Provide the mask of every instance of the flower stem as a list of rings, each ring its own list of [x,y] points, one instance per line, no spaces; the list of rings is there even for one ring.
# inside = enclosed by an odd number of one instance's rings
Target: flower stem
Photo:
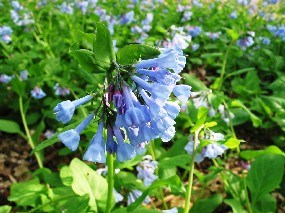
[[[247,210],[248,208],[249,213],[252,213],[251,205],[249,199],[249,197],[247,189],[246,178],[244,174],[244,171],[242,171],[242,176],[245,193],[246,197]]]
[[[28,142],[32,149],[36,148],[35,147],[35,144],[30,134],[30,132],[27,124],[25,115],[23,107],[23,101],[21,96],[19,96],[19,105],[22,121],[24,127]],[[39,168],[43,168],[43,163],[41,157],[39,153],[35,152],[35,154]]]
[[[197,151],[196,147],[198,144],[199,138],[198,138],[200,130],[205,127],[203,125],[195,131],[194,136],[193,154],[190,163],[190,170],[188,180],[188,185],[186,191],[185,204],[184,213],[188,213],[190,209],[191,196],[193,183],[193,178],[194,170],[195,158]]]
[[[110,213],[112,208],[113,195],[114,181],[114,156],[111,154],[107,154],[107,158],[108,174],[108,191],[107,198],[106,211],[104,212],[109,213]]]

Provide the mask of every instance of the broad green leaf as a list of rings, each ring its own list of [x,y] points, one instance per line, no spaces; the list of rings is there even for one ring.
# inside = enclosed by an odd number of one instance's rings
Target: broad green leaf
[[[284,166],[285,160],[284,156],[272,154],[265,154],[256,158],[254,162],[253,162],[249,171],[249,173],[246,179],[247,183],[252,195],[252,202],[255,203],[258,201],[261,196],[270,192],[277,188],[281,182],[283,176],[284,170]]]
[[[61,210],[61,211],[73,213],[83,213],[88,212],[89,204],[89,195],[87,194],[80,196],[74,193],[70,187],[57,187],[52,190],[51,203],[54,208],[55,206],[55,211]]]
[[[234,71],[227,74],[226,74],[225,78],[227,78],[233,76],[238,75],[252,71],[253,71],[256,69],[252,67],[248,68],[246,68]]]
[[[80,49],[78,50],[72,51],[71,50],[70,55],[72,55],[83,68],[84,69],[89,72],[98,73],[104,73],[106,69],[105,70],[104,65],[96,60],[95,61],[95,57],[94,53],[88,50],[84,49]]]
[[[231,29],[227,29],[226,31],[229,36],[230,36],[233,41],[237,40],[239,37],[239,33],[235,30]]]
[[[231,207],[233,212],[234,213],[245,213],[248,211],[244,210],[244,209],[240,202],[238,200],[232,199],[225,199],[224,202],[225,203]]]
[[[74,159],[73,159],[70,165],[70,169],[72,173],[73,181],[71,186],[72,186],[73,191],[77,194],[82,196],[83,195],[88,194],[90,199],[89,204],[92,208],[97,209],[98,209],[98,211],[104,212],[107,200],[107,195],[108,185],[106,179],[104,178],[95,171],[88,166],[83,162],[76,158]],[[114,199],[112,204],[114,206],[115,202]]]
[[[77,30],[73,31],[75,32],[76,40],[80,42],[82,45],[90,50],[94,49],[93,48],[93,42],[95,38],[95,34],[91,33],[87,33]]]
[[[138,188],[142,188],[142,182],[138,181],[137,177],[132,173],[130,172],[120,171],[115,177],[115,183],[119,186],[125,186],[123,187],[129,189]]]
[[[161,52],[157,49],[153,47],[145,45],[137,44],[129,44],[118,50],[117,55],[117,59],[119,64],[124,65],[129,65],[133,64],[141,59],[143,60],[157,57],[160,53]]]
[[[105,25],[101,23],[97,23],[96,26],[96,36],[94,40],[93,46],[93,50],[96,61],[96,64],[106,70],[107,70],[111,67],[112,61],[116,59],[116,58],[113,46],[113,42],[111,36],[111,35],[108,29]]]
[[[10,213],[12,208],[11,206],[5,205],[4,206],[0,206],[0,213]]]
[[[197,121],[195,125],[191,128],[191,133],[193,133],[203,126],[207,118],[207,117],[209,110],[208,108],[204,107],[200,107],[198,110]]]
[[[115,167],[121,169],[125,168],[129,168],[134,167],[132,166],[139,164],[137,163],[141,162],[142,156],[139,155],[134,158],[128,161],[122,162],[117,162],[116,160],[115,165]]]
[[[21,135],[25,135],[24,134],[21,130],[19,124],[14,121],[2,119],[0,119],[0,130],[7,133],[17,133]]]
[[[18,183],[14,183],[11,187],[11,193],[9,197],[8,196],[8,200],[17,203],[18,206],[31,206],[35,207],[38,204],[40,197],[41,194],[45,194],[46,192],[45,186],[40,184],[39,179],[35,178],[31,180],[30,181]]]
[[[252,204],[252,208],[253,212],[260,213],[275,213],[276,211],[277,204],[276,199],[269,194],[262,194],[256,202]]]
[[[217,122],[213,121],[211,122],[206,122],[205,124],[205,128],[209,128],[213,127],[217,125]]]
[[[220,194],[216,194],[204,199],[197,200],[192,208],[191,207],[190,213],[210,213],[214,212],[215,209],[221,204],[223,200],[223,196]]]
[[[236,138],[231,138],[227,139],[227,140],[223,145],[227,146],[228,148],[233,149],[239,147],[240,142],[244,142],[244,140],[240,140]]]
[[[199,79],[193,74],[189,74],[183,73],[182,75],[185,80],[185,81],[187,85],[191,85],[193,91],[196,92],[202,90],[208,90],[208,89],[203,82]]]
[[[71,186],[73,181],[72,172],[68,166],[65,166],[61,168],[60,173],[60,177],[63,184],[63,185],[67,186]]]
[[[264,154],[277,154],[281,155],[285,157],[285,156],[284,152],[277,147],[278,146],[270,145],[272,146],[268,146],[266,149],[262,150],[249,150],[241,151],[240,153],[240,157],[241,157],[247,160],[250,160]]]
[[[201,58],[209,58],[216,57],[220,57],[224,55],[224,53],[219,52],[217,53],[205,53],[201,55]]]

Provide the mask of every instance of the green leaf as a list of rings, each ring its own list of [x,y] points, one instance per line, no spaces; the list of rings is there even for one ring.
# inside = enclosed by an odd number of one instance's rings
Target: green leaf
[[[262,213],[275,213],[276,211],[277,204],[276,199],[269,194],[262,194],[257,201],[253,204],[252,203],[252,208],[253,212]]]
[[[252,67],[248,68],[246,68],[237,70],[229,73],[227,75],[226,73],[225,79],[232,76],[239,75],[245,73],[249,73],[247,72],[253,71],[256,69]]]
[[[67,186],[71,186],[73,181],[72,172],[68,166],[65,166],[61,168],[60,173],[60,177],[63,184],[63,185]]]
[[[113,42],[111,36],[111,35],[108,29],[105,25],[101,23],[97,23],[96,26],[96,36],[94,40],[93,46],[93,50],[96,61],[100,67],[104,68],[105,70],[109,69],[112,63],[112,61],[116,59],[114,50],[113,46]]]
[[[10,120],[0,119],[0,130],[7,133],[17,133],[24,136],[25,135],[21,130],[19,124],[15,122]]]
[[[201,58],[206,58],[219,57],[224,55],[224,53],[219,52],[217,53],[205,53],[201,55]]]
[[[197,121],[195,125],[191,128],[191,133],[193,133],[203,126],[207,118],[207,117],[209,110],[208,108],[204,107],[200,107],[198,110]]]
[[[231,138],[227,139],[227,140],[223,145],[227,146],[228,148],[233,149],[239,147],[240,142],[244,142],[244,140],[240,140],[236,138]]]
[[[159,161],[159,168],[167,168],[176,167],[178,166],[185,169],[189,169],[187,165],[190,163],[191,157],[189,154],[183,154],[181,155],[170,157],[163,158],[163,159]]]
[[[95,57],[94,53],[88,50],[84,49],[78,49],[80,50],[70,51],[70,56],[71,54],[83,68],[84,69],[89,72],[100,73],[104,73],[106,69],[104,67],[105,65],[95,60]]]
[[[278,146],[270,145],[272,146],[268,146],[266,149],[262,150],[249,150],[241,151],[240,153],[240,157],[241,157],[247,160],[250,160],[257,157],[261,155],[268,154],[276,154],[281,155],[285,157],[285,156],[284,152],[277,147]]]
[[[22,81],[17,78],[14,78],[13,80],[12,78],[11,85],[12,90],[16,92],[19,96],[23,97],[27,94],[24,93],[26,93],[25,91],[26,83]]]
[[[5,205],[4,206],[0,206],[0,213],[10,213],[12,208],[11,206]]]
[[[231,207],[233,211],[233,213],[245,213],[248,211],[245,211],[242,205],[241,204],[241,203],[234,199],[225,199],[224,202],[225,203]]]
[[[230,36],[233,41],[237,40],[239,37],[239,33],[235,30],[231,29],[227,29],[226,31],[229,36]]]
[[[128,65],[133,64],[141,59],[143,60],[157,57],[160,53],[161,52],[157,49],[153,47],[145,45],[137,44],[129,44],[131,45],[127,45],[122,48],[118,50],[117,55],[117,60],[119,64],[124,65]]]
[[[73,213],[83,213],[88,212],[89,204],[89,195],[87,194],[80,196],[74,193],[70,187],[59,187],[52,190],[52,195],[51,197],[52,205],[55,209],[54,210],[56,211],[60,209],[63,211]]]
[[[221,204],[223,200],[223,196],[220,194],[215,194],[205,199],[201,199],[196,201],[193,207],[191,208],[190,213],[210,213],[214,212],[215,209]]]
[[[156,210],[147,208],[141,207],[136,208],[134,211],[129,211],[129,209],[125,207],[126,208],[119,208],[111,212],[114,213],[161,213],[161,211]]]
[[[252,202],[255,203],[258,201],[261,196],[270,192],[277,188],[281,182],[283,176],[285,159],[284,157],[280,155],[270,154],[265,154],[256,158],[254,162],[252,163],[251,168],[248,175],[246,179],[247,183],[252,195]]]
[[[206,122],[205,124],[205,128],[209,128],[213,127],[217,125],[217,122],[213,121],[209,122]]]
[[[73,181],[71,186],[72,186],[73,191],[77,194],[82,196],[83,195],[88,194],[90,199],[89,204],[91,206],[95,209],[98,209],[98,211],[104,212],[106,206],[108,185],[106,179],[104,178],[95,171],[88,166],[83,162],[76,158],[74,159],[73,159],[70,165],[70,169],[72,173]],[[115,202],[114,199],[112,204],[114,206]]]
[[[182,75],[185,80],[185,81],[187,85],[191,85],[192,89],[192,90],[196,92],[197,91],[204,90],[208,90],[208,89],[203,82],[199,79],[193,74],[189,74],[183,73]]]
[[[17,203],[18,206],[31,206],[35,207],[39,201],[40,197],[40,195],[45,193],[46,191],[45,186],[41,185],[38,178],[35,178],[31,180],[30,181],[18,183],[14,183],[11,187],[11,193],[9,197],[8,196],[8,200]]]

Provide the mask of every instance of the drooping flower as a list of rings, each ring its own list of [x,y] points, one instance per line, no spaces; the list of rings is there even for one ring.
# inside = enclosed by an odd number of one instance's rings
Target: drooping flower
[[[145,186],[148,186],[152,184],[158,177],[154,174],[156,169],[157,169],[157,161],[152,161],[152,157],[149,155],[147,155],[143,157],[143,159],[136,168],[138,172],[137,177],[137,178],[142,180]]]
[[[58,95],[65,96],[70,94],[70,90],[67,88],[61,87],[60,88],[59,83],[56,83],[54,87],[53,87],[55,91],[55,94]]]
[[[136,189],[129,192],[131,193],[128,194],[127,201],[127,205],[129,205],[137,200],[142,194],[142,192]],[[148,204],[149,204],[151,200],[149,196],[148,196],[144,199],[143,203]]]
[[[12,27],[7,26],[4,26],[0,27],[0,40],[1,40],[7,44],[11,42],[12,40],[11,35],[13,31],[11,28]]]
[[[8,83],[15,77],[13,76],[9,76],[5,74],[0,74],[0,82],[3,83]]]
[[[22,70],[24,71],[20,71],[20,78],[23,82],[24,81],[28,79],[28,70]]]
[[[46,93],[40,88],[36,86],[32,91],[31,89],[31,93],[32,97],[34,97],[36,99],[40,99],[45,97],[46,95]]]
[[[75,109],[81,105],[86,103],[92,99],[92,95],[88,95],[84,97],[76,100],[74,101],[69,101],[71,100],[64,101],[58,104],[57,105],[53,110],[56,116],[56,119],[64,124],[68,123],[71,119],[74,113]]]
[[[80,138],[80,134],[86,127],[91,121],[94,117],[94,115],[93,114],[89,114],[75,129],[71,129],[63,132],[58,135],[59,140],[72,151],[75,151],[77,148],[79,144]]]

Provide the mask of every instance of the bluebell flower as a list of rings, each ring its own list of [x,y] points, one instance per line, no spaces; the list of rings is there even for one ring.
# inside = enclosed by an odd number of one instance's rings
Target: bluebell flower
[[[15,11],[19,11],[23,9],[23,6],[21,5],[20,4],[18,1],[12,1],[11,4],[13,8]]]
[[[241,5],[245,6],[249,4],[249,1],[247,0],[237,0],[237,3]]]
[[[218,156],[223,154],[226,149],[227,151],[227,147],[225,145],[213,143],[208,145],[204,148],[203,152],[203,156],[206,157],[211,158],[209,159],[217,158]]]
[[[134,19],[134,11],[131,11],[125,14],[121,17],[120,22],[122,24],[127,24],[131,23]]]
[[[81,2],[77,2],[77,6],[82,12],[83,13],[85,14],[87,11],[89,2],[87,1],[79,1]]]
[[[114,195],[115,199],[116,204],[117,203],[123,201],[123,196],[114,189],[113,190]]]
[[[254,41],[252,37],[250,36],[246,36],[248,37],[245,37],[241,39],[237,40],[237,42],[236,42],[238,46],[242,48],[243,50],[247,50],[246,49],[254,44]]]
[[[106,149],[109,154],[113,154],[117,152],[117,146],[118,146],[114,139],[114,133],[112,128],[110,127],[108,127],[107,130],[107,136]]]
[[[127,201],[127,205],[129,205],[137,200],[142,194],[142,192],[138,190],[135,189],[135,190],[130,191],[129,195],[128,193]],[[143,203],[145,204],[149,204],[151,201],[150,197],[148,196],[144,199]]]
[[[173,90],[174,95],[181,101],[183,102],[187,102],[188,98],[190,97],[191,91],[191,86],[185,85],[176,85]]]
[[[7,44],[11,42],[12,40],[11,35],[13,31],[11,28],[12,27],[7,26],[3,26],[1,27],[0,28],[0,39]]]
[[[152,161],[152,157],[149,155],[145,155],[147,156],[144,156],[142,161],[138,164],[136,168],[138,172],[137,177],[137,178],[142,180],[145,186],[148,186],[152,184],[158,177],[154,174],[157,167],[158,162],[156,161]]]
[[[268,4],[277,4],[278,2],[278,0],[267,0]]]
[[[79,144],[80,138],[80,134],[92,120],[94,116],[95,115],[91,114],[81,122],[75,129],[71,129],[61,133],[58,136],[59,140],[63,142],[62,143],[72,151],[75,151],[77,148]]]
[[[180,107],[177,103],[173,102],[167,101],[164,106],[164,108],[167,112],[168,115],[173,119],[175,119],[179,113],[180,111]]]
[[[36,86],[32,91],[31,89],[31,93],[32,97],[34,97],[36,99],[41,99],[45,97],[46,95],[46,93],[40,88]]]
[[[205,32],[206,37],[207,36],[212,40],[217,40],[219,37],[220,39],[221,33],[222,32]]]
[[[174,207],[174,208],[166,210],[162,210],[163,213],[178,213],[178,211],[177,207]]]
[[[9,76],[5,74],[0,74],[0,82],[3,83],[8,83],[15,77],[13,76]]]
[[[59,83],[56,83],[54,87],[53,87],[55,91],[55,95],[58,95],[65,96],[70,94],[70,90],[68,88],[64,88],[59,86]]]
[[[125,142],[123,138],[122,134],[119,128],[115,127],[114,128],[114,134],[117,140],[118,145],[117,148],[117,159],[119,162],[123,162],[131,159],[135,157],[136,155],[136,154],[135,150],[133,146]]]
[[[237,17],[237,11],[234,11],[228,16],[232,19],[236,19]]]
[[[28,70],[22,70],[24,71],[20,71],[20,78],[23,82],[24,81],[28,79]]]
[[[200,45],[195,43],[194,42],[191,46],[193,51],[195,52],[195,51],[199,49]]]
[[[192,37],[197,37],[200,33],[201,35],[202,30],[203,29],[199,26],[191,26],[187,28],[188,32]]]
[[[165,130],[160,136],[163,142],[168,142],[175,136],[176,130],[175,132],[175,127],[173,126],[171,126]]]
[[[183,14],[183,16],[181,20],[182,22],[189,21],[191,18],[193,14],[191,11],[185,11]]]
[[[69,14],[73,14],[73,5],[72,4],[68,4],[65,2],[63,2],[59,7],[61,12],[64,13]]]
[[[84,160],[92,162],[104,163],[106,162],[105,147],[106,142],[103,136],[103,132],[104,124],[103,122],[100,122],[98,126],[97,132],[92,139],[90,143],[88,148],[83,157]]]
[[[52,137],[52,136],[56,133],[52,130],[47,129],[44,134],[44,137],[48,139]]]
[[[271,41],[269,38],[265,37],[261,37],[258,39],[260,39],[262,44],[266,45],[270,45]]]
[[[57,105],[53,110],[56,115],[56,119],[64,124],[68,123],[71,119],[74,113],[75,109],[81,105],[86,103],[92,99],[92,95],[88,95],[84,97],[76,100],[74,101],[69,101],[71,100],[64,101],[58,104]]]

